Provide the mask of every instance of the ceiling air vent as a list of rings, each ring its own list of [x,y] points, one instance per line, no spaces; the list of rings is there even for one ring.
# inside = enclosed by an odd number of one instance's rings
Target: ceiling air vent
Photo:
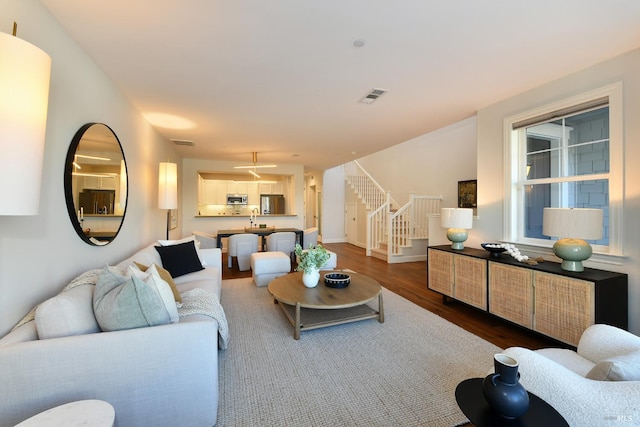
[[[366,95],[362,98],[360,100],[361,103],[371,104],[388,91],[387,89],[374,88]]]
[[[173,141],[175,145],[182,146],[186,146],[193,147],[195,146],[195,142],[191,140],[172,139],[170,140]]]

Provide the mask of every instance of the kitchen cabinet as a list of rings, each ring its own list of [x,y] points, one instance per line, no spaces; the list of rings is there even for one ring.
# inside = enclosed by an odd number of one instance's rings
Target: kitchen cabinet
[[[116,190],[116,176],[101,177],[93,176],[83,176],[83,185],[80,186],[80,188],[87,189],[101,189]]]
[[[561,269],[558,263],[547,261],[534,265],[518,262],[504,253],[500,258],[491,257],[487,251],[470,248],[455,251],[448,245],[428,247],[428,288],[444,295],[466,303],[499,317],[576,347],[580,337],[586,328],[595,323],[606,323],[624,329],[628,328],[628,278],[626,274],[586,268],[584,272],[569,272]]]

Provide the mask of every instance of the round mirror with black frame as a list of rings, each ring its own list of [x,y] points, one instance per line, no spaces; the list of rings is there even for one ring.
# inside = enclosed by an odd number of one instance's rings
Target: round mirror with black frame
[[[128,188],[127,169],[122,147],[118,138],[111,128],[101,123],[87,123],[78,130],[72,140],[66,158],[64,177],[65,196],[68,213],[72,224],[78,235],[86,242],[92,245],[106,245],[116,237],[122,225],[126,210]]]

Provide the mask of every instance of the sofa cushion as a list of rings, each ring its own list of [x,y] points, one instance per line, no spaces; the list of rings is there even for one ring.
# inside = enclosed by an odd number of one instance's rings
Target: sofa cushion
[[[596,364],[586,377],[593,380],[608,381],[640,381],[640,351],[635,352],[606,359]]]
[[[93,304],[95,316],[98,323],[103,331],[111,331],[167,324],[171,322],[171,318],[158,291],[134,275],[130,277],[124,276],[115,270],[105,266],[97,282],[94,293]]]
[[[35,313],[35,323],[39,339],[45,339],[100,332],[100,328],[95,318],[92,303],[95,286],[91,285],[81,285],[60,293],[56,296],[47,300],[38,306]]]
[[[190,241],[183,243],[167,246],[156,246],[155,248],[158,252],[162,260],[162,266],[167,269],[173,278],[175,278],[190,273],[201,270],[204,268],[197,254],[194,242]]]
[[[176,284],[171,275],[166,269],[155,264],[151,264],[156,267],[155,268],[162,280],[164,280],[170,287],[173,293],[174,299],[177,303],[181,303],[182,301],[181,295],[176,286]],[[140,263],[134,261],[134,265],[143,272],[146,272],[150,267]]]
[[[136,253],[130,258],[124,261],[125,266],[121,263],[117,265],[122,271],[126,271],[128,267],[133,261],[138,262],[145,265],[149,265],[153,264],[162,265],[162,261],[159,253],[154,249],[156,247],[154,245],[150,245]]]

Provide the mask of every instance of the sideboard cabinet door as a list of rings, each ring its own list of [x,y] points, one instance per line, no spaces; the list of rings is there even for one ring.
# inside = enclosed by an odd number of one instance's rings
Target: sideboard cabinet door
[[[577,347],[580,338],[585,329],[595,323],[595,305],[594,286],[593,282],[540,272],[536,272],[534,276],[535,304],[534,330]]]
[[[454,270],[453,257],[452,253],[436,250],[428,250],[428,288],[447,296],[453,297]]]
[[[533,303],[534,299],[533,290],[533,271],[529,269],[493,262],[489,262],[489,312],[503,318],[530,329],[533,329]]]
[[[468,256],[454,255],[454,298],[480,309],[487,310],[487,264],[485,260]]]

